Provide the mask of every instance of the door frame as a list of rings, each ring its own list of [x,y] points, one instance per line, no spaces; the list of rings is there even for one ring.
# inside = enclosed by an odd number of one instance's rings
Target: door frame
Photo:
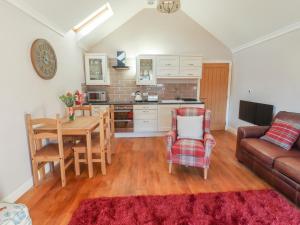
[[[230,60],[214,60],[204,59],[203,62],[203,64],[207,64],[212,63],[210,64],[218,63],[222,63],[229,64],[229,69],[228,86],[227,96],[226,111],[225,126],[225,130],[228,130],[229,126],[229,112],[230,100],[231,90],[232,72],[232,61]],[[197,97],[199,101],[200,99],[200,80],[198,80],[197,89]]]

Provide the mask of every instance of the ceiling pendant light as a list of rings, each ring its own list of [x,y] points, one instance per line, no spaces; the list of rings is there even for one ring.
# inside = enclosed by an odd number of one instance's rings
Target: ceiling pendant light
[[[170,14],[175,12],[179,10],[180,8],[180,0],[158,0],[157,9],[159,12],[164,13]]]

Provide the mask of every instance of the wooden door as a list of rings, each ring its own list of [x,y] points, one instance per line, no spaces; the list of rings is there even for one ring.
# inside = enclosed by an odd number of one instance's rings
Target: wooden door
[[[204,63],[203,66],[203,71],[202,78],[200,82],[200,97],[205,103],[205,108],[212,110],[211,127],[212,130],[225,130],[226,120],[227,103],[228,93],[229,69],[229,63]]]

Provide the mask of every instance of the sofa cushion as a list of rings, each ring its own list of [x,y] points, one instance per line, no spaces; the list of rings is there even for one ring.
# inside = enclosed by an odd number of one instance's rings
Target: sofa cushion
[[[199,140],[189,139],[178,139],[172,147],[172,154],[179,155],[184,155],[196,157],[204,157],[205,153],[203,142]]]
[[[290,178],[298,183],[300,183],[300,157],[283,157],[276,159],[274,163],[274,169]]]
[[[261,139],[268,141],[281,147],[286,150],[290,150],[299,137],[299,126],[297,129],[297,126],[282,120],[276,119],[272,124],[271,128],[267,131],[267,132]]]
[[[289,112],[282,111],[278,113],[277,114],[273,120],[278,119],[294,124],[298,126],[300,126],[300,113],[297,113]],[[295,147],[299,149],[300,149],[300,139],[299,137],[295,144]]]
[[[242,139],[240,144],[242,148],[252,155],[253,155],[261,161],[265,165],[269,167],[273,167],[273,163],[276,158],[283,157],[300,157],[300,151],[297,150],[292,148],[290,151],[286,151],[282,149],[282,148],[278,146],[263,140],[254,138],[244,138],[246,139]]]
[[[203,140],[203,116],[177,116],[177,123],[178,139],[192,139]]]

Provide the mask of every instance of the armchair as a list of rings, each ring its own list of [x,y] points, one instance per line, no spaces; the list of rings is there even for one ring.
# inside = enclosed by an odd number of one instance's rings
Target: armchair
[[[172,111],[172,129],[167,135],[167,148],[168,152],[167,156],[169,165],[169,173],[173,172],[172,171],[172,165],[173,163],[181,165],[196,167],[200,167],[204,169],[204,179],[207,179],[208,170],[210,162],[210,158],[212,150],[216,143],[214,137],[210,133],[210,119],[211,111],[206,109],[198,108],[180,108]],[[204,116],[203,124],[200,125],[203,126],[203,140],[185,139],[177,139],[177,115],[182,116]]]

